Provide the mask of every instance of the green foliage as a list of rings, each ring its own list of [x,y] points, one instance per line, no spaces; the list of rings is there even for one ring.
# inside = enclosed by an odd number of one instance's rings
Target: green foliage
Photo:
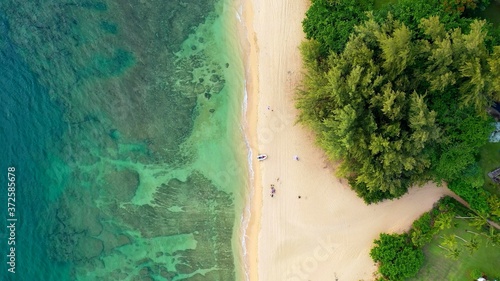
[[[446,257],[454,260],[458,260],[459,257],[462,252],[462,250],[456,247],[448,249],[445,255]]]
[[[441,242],[441,246],[445,247],[446,248],[451,249],[456,248],[457,244],[456,237],[453,235],[452,234],[444,236]]]
[[[490,172],[494,170],[500,166],[500,143],[488,143],[481,147],[480,150],[479,159],[478,163],[483,171],[483,175],[485,182],[484,189],[495,195],[500,196],[500,189],[496,183],[492,181],[488,174]]]
[[[481,271],[482,270],[480,270],[476,268],[477,269],[473,269],[470,274],[470,277],[474,279],[475,280],[479,279],[483,275]]]
[[[431,212],[423,214],[420,218],[413,222],[412,227],[410,234],[411,240],[414,245],[418,247],[421,247],[430,241],[432,238],[433,233]]]
[[[394,18],[400,21],[414,31],[417,38],[423,38],[423,33],[418,29],[421,19],[435,16],[439,17],[446,30],[451,30],[457,28],[464,30],[468,30],[471,22],[476,18],[482,18],[477,15],[477,10],[481,10],[488,6],[489,0],[444,0],[440,1],[430,0],[399,0],[394,3],[384,6],[375,12],[375,16],[379,22],[384,21],[388,14],[392,14]],[[485,27],[490,35],[486,40],[486,44],[489,50],[494,46],[500,44],[500,29],[489,22]],[[457,11],[461,2],[475,2],[476,9],[466,9],[464,13]],[[447,4],[457,4],[455,11],[447,8]],[[470,7],[475,6],[470,4]]]
[[[439,181],[443,180],[448,182],[462,179],[464,174],[468,168],[475,164],[478,153],[481,147],[485,145],[492,130],[491,120],[480,117],[475,112],[473,108],[469,107],[464,107],[454,102],[450,102],[458,93],[456,89],[447,88],[439,95],[435,94],[430,101],[430,108],[438,113],[437,120],[442,130],[442,136],[440,142],[435,145],[435,155],[436,159],[433,160],[433,170],[434,178]]]
[[[476,279],[480,278],[480,276],[481,278],[483,274],[482,273],[479,269],[473,269],[471,272],[470,277]]]
[[[475,276],[476,279],[469,278],[471,270],[475,268],[479,269],[486,274],[493,280],[500,275],[500,268],[496,262],[499,259],[500,247],[492,244],[489,234],[486,230],[479,231],[471,228],[469,224],[470,219],[454,219],[452,223],[454,227],[437,232],[432,241],[424,246],[425,260],[424,265],[415,277],[407,280],[410,281],[445,280],[476,280],[480,275]],[[455,246],[458,251],[458,259],[453,259],[454,253],[440,247],[444,237],[458,235],[466,241],[456,237],[457,243]],[[467,214],[457,210],[457,214],[463,215]],[[475,249],[474,241],[478,247]],[[472,254],[469,252],[473,250]]]
[[[459,29],[448,31],[436,16],[422,20],[416,32],[389,14],[383,23],[378,23],[372,15],[368,13],[368,20],[356,28],[341,54],[332,53],[327,60],[320,63],[315,56],[320,53],[321,42],[312,41],[303,44],[302,50],[307,72],[303,90],[299,93],[297,107],[301,110],[300,121],[309,125],[318,132],[318,142],[332,159],[341,160],[339,175],[348,178],[353,189],[369,203],[388,198],[396,198],[404,194],[410,185],[430,179],[430,161],[434,161],[432,173],[439,180],[462,180],[464,173],[469,173],[467,184],[476,187],[483,183],[469,170],[473,169],[478,148],[484,144],[491,128],[485,119],[477,116],[474,111],[483,113],[485,108],[498,93],[497,73],[491,72],[500,68],[500,62],[494,55],[500,52],[497,47],[492,55],[484,45],[487,35],[482,21],[473,21],[467,34]]]
[[[488,197],[487,201],[488,203],[491,214],[500,218],[500,199],[495,195]]]
[[[320,57],[326,58],[331,51],[338,53],[343,50],[348,39],[353,30],[354,26],[366,19],[364,12],[372,9],[373,5],[373,0],[313,0],[310,7],[306,13],[306,17],[303,21],[303,29],[307,39],[314,39],[320,43]]]
[[[494,29],[491,24],[470,18],[472,9],[485,8],[489,0],[432,1],[428,0],[400,0],[396,3],[387,5],[371,14],[363,13],[373,7],[372,0],[314,0],[302,25],[309,41],[303,44],[301,49],[306,70],[306,77],[297,100],[297,107],[301,110],[299,121],[316,130],[319,145],[325,149],[329,157],[342,163],[336,173],[347,178],[355,192],[368,203],[399,197],[404,194],[409,186],[432,179],[438,182],[448,182],[450,189],[470,203],[471,208],[480,213],[497,210],[497,202],[492,201],[489,193],[483,190],[485,172],[477,166],[479,149],[484,146],[491,131],[490,120],[485,117],[485,109],[494,100],[500,100],[500,45],[500,28]],[[428,240],[429,231],[416,227],[411,237],[414,243],[419,245]],[[438,227],[444,228],[450,220],[446,215],[435,218]]]
[[[443,213],[439,213],[435,218],[434,224],[434,228],[437,230],[442,230],[450,228],[454,216],[454,212],[441,212]]]
[[[363,199],[365,203],[370,204],[379,202],[384,199],[392,199],[397,198],[403,195],[405,191],[401,190],[399,193],[393,194],[379,190],[370,190],[365,184],[361,183],[356,183],[354,176],[347,179],[349,180],[350,187],[356,192],[356,195]]]
[[[483,8],[483,9],[489,5],[490,1],[488,0],[444,0],[443,4],[445,12],[446,11],[452,13],[460,13],[458,14],[464,13],[466,10],[471,11],[469,10],[474,10],[478,8]]]
[[[487,261],[490,268],[494,268],[490,261],[497,258],[496,249],[482,247],[485,243],[490,246],[500,242],[500,234],[491,225],[488,233],[484,227],[487,218],[482,214],[471,214],[469,209],[451,197],[444,197],[439,200],[431,211],[423,214],[420,218],[413,222],[412,227],[407,234],[381,234],[379,239],[374,241],[375,245],[370,254],[374,261],[379,262],[379,273],[383,276],[378,280],[406,280],[410,277],[395,276],[402,270],[391,267],[398,263],[398,255],[412,248],[420,252],[425,246],[426,258],[431,254],[435,254],[442,260],[438,261],[427,261],[424,270],[419,270],[416,278],[410,280],[462,280],[464,272],[470,270],[471,266],[476,267]],[[449,270],[444,270],[440,265],[455,264],[457,260],[464,261],[468,265],[460,267],[461,274],[454,273],[448,276],[455,276],[452,278],[434,278],[445,273],[449,274]],[[429,267],[438,267],[438,272],[428,273]],[[479,226],[481,231],[471,231],[471,226]],[[410,258],[410,264],[412,267],[414,259]]]
[[[409,233],[411,240],[414,245],[418,247],[422,247],[426,244],[430,242],[433,236],[440,230],[447,229],[451,227],[452,221],[455,215],[455,208],[452,202],[447,198],[440,200],[437,206],[432,211],[425,213],[418,219],[413,222],[412,227]]]
[[[494,72],[497,66],[498,59],[494,55],[490,53],[486,46],[487,31],[485,27],[485,21],[480,21],[476,20],[471,23],[469,34],[462,33],[461,29],[455,29],[449,32],[444,32],[446,28],[437,17],[433,17],[426,19],[422,19],[420,27],[425,35],[430,39],[423,41],[424,46],[422,49],[427,59],[426,68],[424,75],[430,84],[430,90],[437,94],[450,86],[459,90],[458,98],[462,107],[469,106],[475,108],[478,114],[486,115],[485,110],[498,95],[496,86],[498,74]]]
[[[389,234],[381,233],[380,238],[374,241],[375,247],[370,251],[370,255],[374,261],[379,262],[379,271],[385,280],[405,280],[416,275],[423,263],[424,256],[422,250],[416,247],[411,243],[408,234]]]
[[[490,226],[489,228],[488,243],[494,246],[500,246],[500,232],[496,229],[494,227]]]
[[[474,252],[478,250],[479,246],[478,240],[475,236],[471,237],[469,241],[468,240],[465,246],[469,252],[469,254],[473,254]]]
[[[402,22],[411,29],[418,32],[420,38],[422,34],[418,28],[421,19],[433,16],[438,16],[445,25],[446,30],[450,30],[458,27],[463,29],[470,24],[471,19],[460,17],[460,14],[446,11],[443,6],[441,1],[425,0],[399,0],[397,3],[386,6],[376,12],[376,16],[379,21],[383,21],[389,13],[393,15],[394,18]]]
[[[448,183],[448,187],[459,196],[469,203],[471,208],[479,212],[483,212],[488,213],[489,211],[489,206],[487,200],[490,194],[484,190],[480,187],[474,187],[472,182],[471,184],[467,179],[464,180],[458,180],[452,181]],[[483,180],[482,175],[476,175],[476,180]]]

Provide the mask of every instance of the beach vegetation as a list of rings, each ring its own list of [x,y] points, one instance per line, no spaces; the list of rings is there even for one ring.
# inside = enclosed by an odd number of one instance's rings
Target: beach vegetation
[[[500,187],[489,178],[488,173],[494,170],[500,166],[500,142],[496,143],[488,143],[480,148],[479,163],[480,168],[481,166],[483,177],[485,182],[484,189],[492,194],[497,195],[495,196],[500,196]]]
[[[435,178],[447,180],[463,176],[467,172],[467,182],[461,180],[455,186],[466,196],[471,189],[481,186],[482,175],[474,166],[479,147],[485,144],[491,127],[483,111],[495,99],[500,99],[500,89],[496,72],[500,47],[496,47],[494,51],[489,51],[485,44],[487,36],[484,21],[472,21],[467,34],[460,29],[447,30],[438,17],[422,19],[418,32],[412,31],[402,22],[389,15],[383,23],[378,23],[372,14],[368,14],[368,20],[357,26],[341,53],[331,53],[324,65],[312,57],[319,53],[319,44],[307,42],[302,46],[307,74],[304,81],[304,88],[298,94],[297,107],[301,110],[300,121],[311,126],[318,134],[318,142],[332,159],[341,161],[338,175],[349,179],[351,186],[366,202],[370,203],[389,198],[397,198],[406,192],[409,186]],[[456,109],[457,115],[449,110]]]
[[[330,52],[341,52],[344,48],[347,41],[354,28],[354,26],[362,22],[366,19],[365,11],[373,10],[373,0],[312,0],[311,5],[306,14],[306,16],[302,23],[304,32],[307,38],[319,42],[319,50],[318,57],[326,58]]]
[[[381,20],[385,19],[389,13],[393,15],[393,17],[406,24],[410,29],[418,32],[418,27],[422,18],[427,18],[433,16],[439,17],[447,30],[457,28],[466,29],[472,20],[467,17],[463,17],[460,13],[450,10],[446,10],[444,1],[414,0],[400,0],[398,1],[392,1],[386,5],[384,5],[375,11],[374,11],[377,18]]]
[[[374,241],[375,247],[370,251],[370,255],[374,261],[379,263],[379,273],[383,276],[378,280],[405,280],[416,275],[423,263],[424,257],[422,250],[411,243],[408,234],[389,234],[381,233],[379,239]]]
[[[400,234],[390,234],[382,233],[379,238],[374,241],[374,245],[370,253],[373,260],[379,264],[378,276],[380,280],[461,280],[470,275],[470,271],[474,269],[493,275],[500,275],[499,271],[491,261],[495,259],[500,246],[500,232],[493,226],[489,224],[482,224],[478,229],[474,222],[478,216],[471,214],[470,209],[450,197],[445,197],[436,203],[433,209],[423,215],[413,223],[411,228],[408,232]],[[403,266],[399,264],[401,255],[405,256],[409,261]],[[421,255],[417,253],[423,253],[423,260],[415,259]]]
[[[450,198],[442,199],[435,208],[414,222],[410,231],[402,234],[381,234],[369,255],[379,264],[380,280],[405,280],[417,275],[413,280],[462,280],[474,270],[498,275],[497,269],[491,266],[491,260],[498,259],[498,248],[486,251],[486,246],[498,247],[500,243],[499,225],[500,217],[500,188],[488,178],[487,173],[500,166],[499,145],[488,143],[493,120],[487,113],[487,108],[500,99],[500,29],[489,22],[474,17],[489,4],[489,0],[432,1],[428,0],[410,0],[388,1],[383,6],[375,4],[377,10],[360,14],[360,10],[367,10],[373,5],[358,5],[353,1],[345,1],[342,8],[360,15],[356,20],[337,22],[340,15],[333,12],[341,6],[336,1],[314,0],[303,24],[308,40],[301,45],[305,73],[302,86],[298,91],[296,105],[300,112],[298,121],[315,130],[318,145],[322,147],[330,159],[339,163],[336,176],[347,178],[351,187],[367,204],[403,196],[411,185],[418,185],[430,180],[440,184],[445,182],[452,191],[467,202],[464,206]],[[406,260],[404,265],[400,265],[402,255]],[[422,250],[427,258],[422,261]]]
[[[389,14],[406,25],[411,30],[419,32],[418,28],[421,19],[437,15],[448,31],[457,27],[466,31],[472,20],[471,16],[485,9],[489,4],[491,0],[466,0],[454,1],[448,0],[440,1],[418,0],[339,0],[312,0],[310,6],[302,23],[304,32],[307,39],[316,41],[320,43],[319,47],[320,51],[318,58],[326,58],[330,52],[338,53],[342,52],[350,36],[354,31],[354,27],[364,22],[367,18],[366,12],[373,10],[375,18],[381,23]],[[499,34],[499,29],[488,23],[487,28],[490,34]],[[499,42],[497,37],[491,37],[492,42]],[[492,46],[490,41],[488,46]],[[382,6],[380,2],[384,2]]]
[[[416,222],[427,216],[431,217],[430,221],[433,235],[425,244],[421,246],[425,257],[423,265],[416,276],[407,280],[464,280],[473,275],[479,277],[485,274],[491,277],[500,277],[500,271],[493,260],[497,260],[500,245],[497,240],[500,233],[494,226],[488,224],[484,224],[479,228],[474,225],[474,221],[477,216],[471,213],[469,209],[450,197],[445,197],[438,202],[432,210],[425,214],[415,222],[409,232],[410,235],[418,229],[415,228]],[[451,222],[448,227],[442,228],[438,227],[438,217],[444,214],[451,215]]]

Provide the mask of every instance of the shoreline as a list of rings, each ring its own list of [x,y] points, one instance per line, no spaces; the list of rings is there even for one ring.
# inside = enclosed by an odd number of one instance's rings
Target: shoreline
[[[275,0],[271,3],[264,0],[242,0],[241,36],[248,102],[246,115],[245,136],[248,141],[250,158],[259,153],[266,153],[269,158],[261,162],[249,158],[249,174],[253,170],[248,198],[250,217],[242,239],[246,276],[248,281],[287,280],[371,280],[376,267],[369,256],[373,241],[383,232],[389,233],[406,231],[421,214],[429,210],[440,197],[453,194],[446,188],[428,184],[420,188],[412,188],[401,199],[367,206],[343,181],[334,175],[335,166],[315,144],[315,136],[309,129],[295,124],[298,111],[294,105],[295,92],[302,78],[302,61],[298,47],[305,38],[301,24],[309,4],[308,0],[293,1]],[[276,187],[276,194],[265,194],[270,186]]]
[[[241,34],[240,38],[242,48],[245,79],[245,86],[246,108],[244,114],[245,121],[244,133],[248,148],[248,167],[249,177],[248,208],[245,208],[245,212],[244,216],[247,216],[248,222],[244,227],[242,241],[243,250],[245,254],[243,258],[245,267],[246,281],[258,281],[258,237],[260,230],[260,225],[262,201],[261,174],[258,165],[258,161],[254,161],[253,157],[257,154],[259,150],[256,132],[257,130],[259,95],[258,58],[258,46],[256,40],[256,34],[253,28],[253,6],[251,0],[242,0],[241,5],[240,24],[239,28]]]

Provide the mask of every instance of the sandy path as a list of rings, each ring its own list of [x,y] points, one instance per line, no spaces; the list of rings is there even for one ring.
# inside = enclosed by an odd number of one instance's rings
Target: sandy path
[[[448,190],[430,185],[419,189],[414,189],[400,200],[367,206],[347,187],[343,186],[340,180],[334,177],[332,168],[325,159],[324,155],[314,144],[313,134],[295,123],[297,113],[293,101],[294,91],[301,78],[301,62],[298,46],[303,39],[301,23],[308,5],[306,0],[246,0],[242,6],[248,44],[246,63],[249,98],[249,139],[254,153],[265,153],[270,156],[266,161],[255,163],[255,193],[252,202],[252,219],[247,233],[248,259],[250,267],[250,281],[313,280],[325,281],[334,280],[371,280],[375,268],[368,254],[373,240],[382,232],[400,232],[406,230],[416,218],[431,208],[434,202],[444,194],[451,194]],[[270,196],[270,184],[276,185],[275,197]],[[294,160],[294,155],[299,155],[300,161]]]

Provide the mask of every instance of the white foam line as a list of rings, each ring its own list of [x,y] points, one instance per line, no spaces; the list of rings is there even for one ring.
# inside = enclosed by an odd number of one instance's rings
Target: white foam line
[[[249,264],[248,260],[247,251],[246,239],[248,238],[247,233],[247,228],[248,230],[251,214],[251,203],[254,193],[254,182],[253,157],[253,152],[250,146],[249,139],[246,133],[246,129],[248,125],[246,117],[248,108],[248,96],[246,84],[246,79],[244,82],[244,96],[242,106],[242,113],[243,115],[241,119],[240,129],[243,133],[244,139],[245,144],[248,152],[247,157],[249,177],[249,190],[248,195],[246,200],[245,209],[241,217],[241,225],[242,229],[241,244],[242,249],[245,278],[246,281],[250,281],[249,272]]]
[[[243,4],[240,4],[237,10],[236,11],[236,17],[240,23],[242,22],[242,18],[240,17],[242,17],[243,9]]]
[[[239,22],[241,23],[242,22],[241,15],[237,10],[236,15],[236,17]]]

